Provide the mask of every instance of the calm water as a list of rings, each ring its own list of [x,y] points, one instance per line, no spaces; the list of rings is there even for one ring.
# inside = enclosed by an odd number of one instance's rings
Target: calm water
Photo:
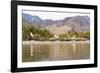
[[[62,60],[72,60],[85,59],[89,59],[90,57],[90,44],[88,43],[78,43],[74,42],[73,44],[73,42],[69,43],[65,43],[61,42],[62,43],[50,43],[52,44],[48,43],[43,43],[45,44],[41,43],[43,44],[38,43],[36,44],[37,43],[29,45],[24,45],[23,43],[22,56],[22,61],[25,62],[41,61],[47,61]]]

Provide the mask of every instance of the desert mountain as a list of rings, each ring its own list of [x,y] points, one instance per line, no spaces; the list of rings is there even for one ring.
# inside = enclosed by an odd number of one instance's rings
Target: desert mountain
[[[87,16],[79,16],[67,17],[67,15],[64,19],[58,20],[47,19],[45,20],[41,19],[39,16],[35,16],[34,14],[34,16],[27,14],[23,13],[22,16],[23,24],[27,24],[33,26],[38,26],[44,28],[46,28],[51,32],[55,34],[61,34],[68,31],[78,31],[82,32],[86,31],[90,31],[90,18]]]

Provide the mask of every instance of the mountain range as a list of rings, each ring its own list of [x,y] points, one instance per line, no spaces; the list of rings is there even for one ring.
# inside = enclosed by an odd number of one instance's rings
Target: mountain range
[[[90,29],[90,20],[89,16],[77,16],[67,17],[66,15],[64,19],[56,20],[48,19],[44,19],[46,20],[40,18],[39,16],[33,15],[33,16],[29,14],[23,13],[22,14],[22,20],[24,21],[21,21],[25,24],[27,24],[33,26],[38,26],[44,28],[46,28],[52,32],[52,33],[56,34],[63,33],[69,31],[79,31],[81,32],[88,31],[89,33]]]

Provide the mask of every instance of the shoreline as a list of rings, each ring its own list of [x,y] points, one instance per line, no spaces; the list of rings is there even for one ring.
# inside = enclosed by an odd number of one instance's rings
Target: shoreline
[[[30,41],[22,41],[22,44],[26,45],[37,44],[57,44],[62,43],[66,44],[69,43],[67,44],[72,43],[90,43],[90,40],[84,41],[36,41],[32,40]]]

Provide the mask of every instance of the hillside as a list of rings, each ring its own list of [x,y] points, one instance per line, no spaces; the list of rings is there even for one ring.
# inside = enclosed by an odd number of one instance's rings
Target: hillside
[[[39,16],[35,16],[34,14],[34,16],[27,14],[23,13],[23,17],[22,21],[23,19],[22,23],[23,21],[23,26],[26,25],[39,27],[43,28],[47,28],[50,32],[57,35],[62,34],[65,32],[70,31],[74,31],[79,32],[80,31],[81,32],[88,31],[89,33],[90,29],[90,18],[87,16],[79,16],[67,17],[67,15],[64,19],[58,20],[47,19],[45,20],[41,19]]]

